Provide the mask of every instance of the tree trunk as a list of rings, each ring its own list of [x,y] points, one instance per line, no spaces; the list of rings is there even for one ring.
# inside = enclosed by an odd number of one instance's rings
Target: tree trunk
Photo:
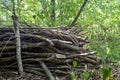
[[[19,73],[22,74],[23,73],[23,69],[21,55],[21,46],[20,33],[18,23],[18,19],[15,13],[15,2],[13,0],[13,13],[12,17],[13,21],[14,29],[16,40],[16,56],[19,70]]]
[[[55,17],[55,0],[51,0],[51,19],[52,27],[54,25]]]

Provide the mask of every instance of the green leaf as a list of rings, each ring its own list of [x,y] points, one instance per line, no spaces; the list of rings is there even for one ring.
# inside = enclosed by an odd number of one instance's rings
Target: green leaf
[[[76,62],[78,61],[73,61],[73,67],[76,68],[78,63]]]
[[[82,76],[83,79],[87,80],[89,78],[90,74],[89,72],[83,72],[81,76]]]
[[[71,73],[71,80],[77,80],[77,78],[73,70]]]

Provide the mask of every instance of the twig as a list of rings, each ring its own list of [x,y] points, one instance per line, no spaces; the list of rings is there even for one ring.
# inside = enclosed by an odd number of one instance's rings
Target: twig
[[[55,80],[54,76],[52,74],[45,64],[44,62],[40,61],[39,62],[40,64],[49,78],[51,80]]]
[[[6,43],[0,53],[0,57],[1,56],[7,45],[11,39],[13,35],[12,35]]]

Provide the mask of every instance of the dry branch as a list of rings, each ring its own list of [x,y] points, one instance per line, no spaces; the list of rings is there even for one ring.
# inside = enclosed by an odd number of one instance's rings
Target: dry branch
[[[95,51],[91,51],[83,46],[88,42],[86,37],[77,36],[77,35],[70,33],[68,28],[42,28],[44,29],[38,28],[22,28],[24,29],[20,29],[21,45],[21,51],[23,65],[24,71],[42,76],[51,78],[51,80],[55,79],[54,76],[58,76],[56,77],[63,76],[70,76],[71,71],[74,69],[79,76],[82,72],[84,68],[84,65],[87,65],[91,67],[92,68],[100,63],[98,61],[95,56],[94,58]],[[16,48],[15,41],[15,36],[13,31],[12,28],[0,28],[0,55],[1,53],[0,60],[0,71],[2,71],[2,69],[7,70],[17,70],[16,52],[15,53]],[[72,63],[73,63],[74,60],[78,62],[77,65],[76,69],[74,68]],[[44,63],[44,64],[40,62],[41,66],[39,65],[39,61],[45,62]],[[43,69],[45,68],[45,65],[47,69]],[[11,36],[11,40],[10,38]]]
[[[44,62],[40,61],[39,62],[45,72],[49,78],[51,80],[55,80],[54,76],[52,74],[45,64]]]

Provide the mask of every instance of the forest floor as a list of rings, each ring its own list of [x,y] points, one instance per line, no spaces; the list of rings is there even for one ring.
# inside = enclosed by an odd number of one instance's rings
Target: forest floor
[[[0,80],[50,80],[48,78],[40,76],[33,74],[29,73],[25,73],[21,76],[17,75],[17,72],[3,72],[5,73],[0,72]],[[112,71],[112,78],[108,80],[120,80],[120,66],[116,65],[112,65],[111,67]],[[90,76],[89,80],[104,80],[99,77],[99,76],[102,74],[97,74]],[[65,80],[63,79],[55,79],[58,80]],[[77,80],[81,80],[83,79],[79,79]],[[76,80],[76,79],[75,78],[75,80]]]
[[[120,66],[112,66],[113,76],[114,79],[112,80],[120,80]]]

